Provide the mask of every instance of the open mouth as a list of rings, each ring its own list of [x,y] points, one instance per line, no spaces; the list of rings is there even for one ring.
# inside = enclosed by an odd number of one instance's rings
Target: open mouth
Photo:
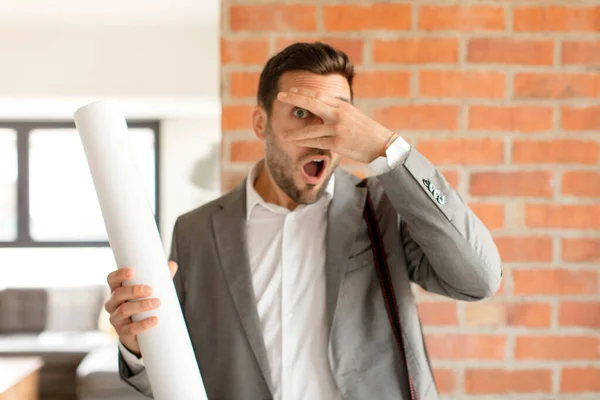
[[[321,179],[326,168],[327,163],[327,159],[324,157],[315,157],[303,165],[302,168],[303,175],[308,184],[317,184]]]

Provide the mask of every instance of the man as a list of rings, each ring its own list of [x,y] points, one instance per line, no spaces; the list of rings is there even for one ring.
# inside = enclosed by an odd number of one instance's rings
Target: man
[[[257,105],[252,114],[253,130],[265,146],[265,158],[256,164],[245,181],[230,193],[178,218],[174,230],[170,267],[209,399],[326,399],[438,399],[438,394],[432,376],[410,283],[415,282],[426,290],[459,300],[474,301],[494,295],[502,277],[500,257],[488,231],[430,162],[396,134],[353,107],[353,66],[345,54],[323,43],[298,43],[286,48],[268,61],[260,77]],[[150,289],[121,286],[132,272],[124,269],[111,273],[108,278],[113,293],[105,307],[120,338],[120,372],[123,379],[140,392],[152,396],[136,336],[161,322],[154,317],[132,324],[131,315],[157,307],[159,302],[132,300],[150,295]],[[375,265],[376,258],[363,212],[368,194],[377,219],[384,250],[380,253],[389,267],[402,332],[403,350],[394,336]],[[375,175],[362,186],[359,179],[337,167],[342,157],[369,164]]]

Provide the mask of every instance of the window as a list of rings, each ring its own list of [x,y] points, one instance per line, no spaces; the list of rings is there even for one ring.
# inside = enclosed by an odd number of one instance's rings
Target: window
[[[34,281],[39,285],[49,284],[57,275],[69,276],[70,282],[60,281],[60,285],[104,282],[106,273],[115,268],[101,211],[81,141],[73,122],[0,122],[0,268],[13,267],[8,283],[0,282],[0,286],[31,286]],[[159,160],[158,153],[159,135],[158,122],[128,122],[131,143],[149,201],[158,222],[158,174]],[[1,271],[3,278],[7,276],[6,271]]]
[[[17,131],[10,129],[0,129],[0,241],[14,241],[17,237],[17,179],[18,175],[17,156]]]

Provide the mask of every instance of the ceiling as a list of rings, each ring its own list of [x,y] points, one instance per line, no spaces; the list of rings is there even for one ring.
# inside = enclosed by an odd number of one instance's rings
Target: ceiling
[[[82,27],[125,26],[153,26],[157,25],[182,26],[198,26],[217,25],[219,21],[219,0],[98,0],[94,1],[84,0],[0,0],[0,27],[7,28],[47,27],[58,28]]]

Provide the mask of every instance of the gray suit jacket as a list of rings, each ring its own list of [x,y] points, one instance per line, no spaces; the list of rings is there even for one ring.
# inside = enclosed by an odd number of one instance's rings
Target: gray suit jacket
[[[367,186],[373,201],[396,294],[408,366],[419,400],[436,400],[438,396],[424,342],[419,317],[409,282],[414,282],[429,291],[460,300],[473,301],[492,296],[499,286],[502,275],[499,253],[488,231],[431,163],[413,148],[404,163],[391,172],[369,179]],[[172,258],[180,264],[174,280],[206,390],[210,400],[247,400],[272,398],[269,365],[255,304],[245,245],[245,187],[243,182],[238,188],[218,199],[178,218],[173,235]],[[335,380],[345,399],[406,399],[406,372],[392,333],[382,297],[363,213],[367,189],[358,187],[359,179],[338,167],[334,194],[328,213],[326,268],[326,308],[330,332],[328,356]],[[125,381],[142,393],[151,396],[151,389],[145,371],[134,375],[120,355],[120,374]]]

